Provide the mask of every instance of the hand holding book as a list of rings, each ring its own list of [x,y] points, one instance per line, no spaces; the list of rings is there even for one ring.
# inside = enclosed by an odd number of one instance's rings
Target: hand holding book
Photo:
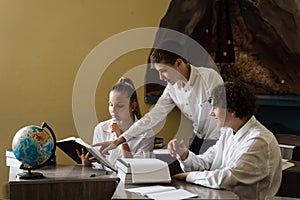
[[[83,141],[82,139],[73,137],[69,137],[69,138],[64,139],[56,142],[57,146],[62,150],[75,161],[79,164],[82,162],[80,156],[79,158],[76,150],[80,150],[84,149],[84,152],[89,152],[91,156],[92,157],[93,157],[100,163],[114,171],[117,171],[110,161],[106,159],[104,155],[100,152],[98,151],[90,145]]]
[[[96,162],[98,161],[94,158],[96,157],[91,156],[90,152],[88,151],[84,148],[82,148],[80,152],[80,149],[76,149],[77,154],[80,159],[81,159],[83,167],[84,166],[90,166],[92,162]]]

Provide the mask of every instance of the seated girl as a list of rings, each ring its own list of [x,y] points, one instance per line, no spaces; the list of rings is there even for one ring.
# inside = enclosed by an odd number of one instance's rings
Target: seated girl
[[[139,106],[137,96],[133,82],[128,78],[122,77],[116,85],[112,89],[109,94],[109,110],[111,117],[111,119],[99,123],[94,129],[93,146],[101,146],[97,143],[114,140],[117,138],[125,131],[137,120],[141,118]],[[148,130],[148,131],[139,136],[132,139],[120,145],[109,153],[106,157],[114,166],[117,159],[122,157],[127,158],[142,157],[143,153],[153,151],[154,141],[154,134],[153,130]],[[77,151],[78,156],[80,157],[84,166],[89,166],[94,161],[89,152],[85,153],[83,149],[81,152]]]

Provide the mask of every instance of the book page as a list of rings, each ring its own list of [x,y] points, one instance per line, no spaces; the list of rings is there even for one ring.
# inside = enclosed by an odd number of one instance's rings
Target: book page
[[[130,158],[122,158],[123,161],[128,163],[128,165],[130,165],[132,176],[132,182],[135,183],[146,183],[165,182],[170,182],[171,180],[169,169],[167,163],[158,159],[148,158]]]
[[[195,197],[199,196],[198,195],[190,192],[186,190],[182,189],[175,189],[177,190],[173,190],[161,192],[148,194],[147,197],[151,198],[152,199],[163,200],[161,199],[166,200],[183,199],[187,199]]]
[[[135,193],[148,197],[152,199],[165,200],[183,199],[187,199],[199,196],[184,189],[176,189],[176,188],[172,186],[167,186],[155,185],[153,186],[149,186],[141,187],[126,189],[126,191],[127,191]]]
[[[90,152],[91,156],[98,160],[97,161],[114,171],[117,171],[110,161],[106,159],[106,158],[104,155],[94,148],[89,144],[84,141],[81,138],[69,137],[62,140],[56,142],[57,146],[61,149],[75,161],[78,163],[81,163],[81,159],[78,156],[76,150],[80,150],[81,148],[85,148],[86,150]]]
[[[89,145],[91,147],[86,147],[88,151],[92,154],[92,156],[96,159],[102,164],[114,171],[117,172],[117,169],[113,166],[109,160],[107,160],[105,156],[97,150]]]
[[[74,137],[70,137],[57,141],[57,143],[67,141],[73,140],[76,141],[76,138]]]
[[[289,161],[285,159],[282,159],[282,171],[291,167],[295,166],[295,164],[291,162],[287,162]]]
[[[105,156],[100,152],[94,148],[89,144],[84,141],[80,138],[76,138],[76,142],[86,147],[86,148],[91,154],[96,159],[102,164],[111,169],[114,171],[116,171],[115,167],[111,164],[109,160],[107,160]]]
[[[155,154],[164,154],[169,155],[169,150],[167,149],[154,149],[153,152]]]
[[[82,163],[81,159],[77,154],[76,150],[80,150],[80,152],[82,148],[86,149],[85,144],[81,143],[78,143],[76,138],[74,137],[70,137],[62,140],[60,140],[56,142],[56,146],[59,148],[71,158],[77,163],[80,164]]]
[[[172,186],[165,186],[156,185],[152,186],[149,186],[141,187],[126,189],[127,191],[140,194],[144,196],[152,193],[162,192],[165,191],[176,190],[176,188]]]
[[[90,148],[93,147],[89,144],[85,142],[80,138],[76,138],[76,142],[86,147]]]

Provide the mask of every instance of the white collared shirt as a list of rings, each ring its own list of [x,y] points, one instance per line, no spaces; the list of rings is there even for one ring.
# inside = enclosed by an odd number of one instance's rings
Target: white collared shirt
[[[214,69],[208,68],[191,66],[191,72],[189,80],[185,83],[179,81],[173,85],[168,83],[162,95],[152,109],[125,132],[122,135],[128,142],[132,136],[136,136],[148,129],[152,128],[160,122],[164,120],[169,113],[177,106],[185,116],[193,122],[194,131],[199,138],[212,139],[219,139],[219,130],[213,117],[210,117],[209,114],[211,107],[207,101],[211,94],[212,89],[218,85],[223,84],[223,81],[221,77]]]
[[[234,191],[241,199],[265,199],[266,196],[274,196],[279,188],[281,181],[281,154],[279,146],[276,139],[272,133],[256,120],[253,115],[244,126],[234,135],[232,128],[221,128],[221,136],[215,145],[211,147],[202,155],[196,155],[191,152],[190,151],[187,159],[183,161],[179,160],[184,171],[190,172],[185,181],[213,188],[223,188]]]
[[[143,134],[133,138],[129,141],[127,143],[130,149],[131,153],[133,157],[139,157],[143,156],[143,151],[148,151],[152,152],[153,151],[154,143],[154,131],[152,130],[148,131],[143,133]],[[93,144],[102,142],[115,140],[117,137],[115,132],[112,132],[111,126],[112,122],[111,118],[110,120],[104,121],[105,122],[101,122],[94,128]],[[121,146],[118,146],[118,147],[110,151],[109,150],[109,155],[105,156],[113,165],[115,165],[117,159],[122,157],[122,153]]]

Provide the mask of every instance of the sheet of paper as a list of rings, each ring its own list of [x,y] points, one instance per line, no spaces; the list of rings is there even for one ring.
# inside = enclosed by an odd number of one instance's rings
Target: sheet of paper
[[[291,162],[287,162],[289,161],[285,159],[282,159],[282,170],[284,170],[289,168],[295,166],[295,164]]]
[[[168,155],[169,154],[169,150],[167,149],[154,149],[153,152],[155,154],[167,154]]]
[[[171,186],[165,186],[155,185],[153,186],[149,186],[141,187],[126,189],[127,191],[132,192],[148,197],[152,199],[165,200],[183,199],[187,199],[199,196],[184,189],[176,189],[175,187]]]
[[[141,187],[126,189],[127,191],[140,194],[143,195],[147,195],[153,193],[161,192],[165,191],[176,190],[176,188],[172,186],[168,186],[152,185],[154,186],[149,186]]]
[[[187,199],[195,197],[199,196],[198,195],[190,192],[186,190],[182,189],[176,189],[178,190],[173,190],[161,192],[148,194],[147,197],[152,198],[150,199],[161,200],[166,200],[183,199]]]

